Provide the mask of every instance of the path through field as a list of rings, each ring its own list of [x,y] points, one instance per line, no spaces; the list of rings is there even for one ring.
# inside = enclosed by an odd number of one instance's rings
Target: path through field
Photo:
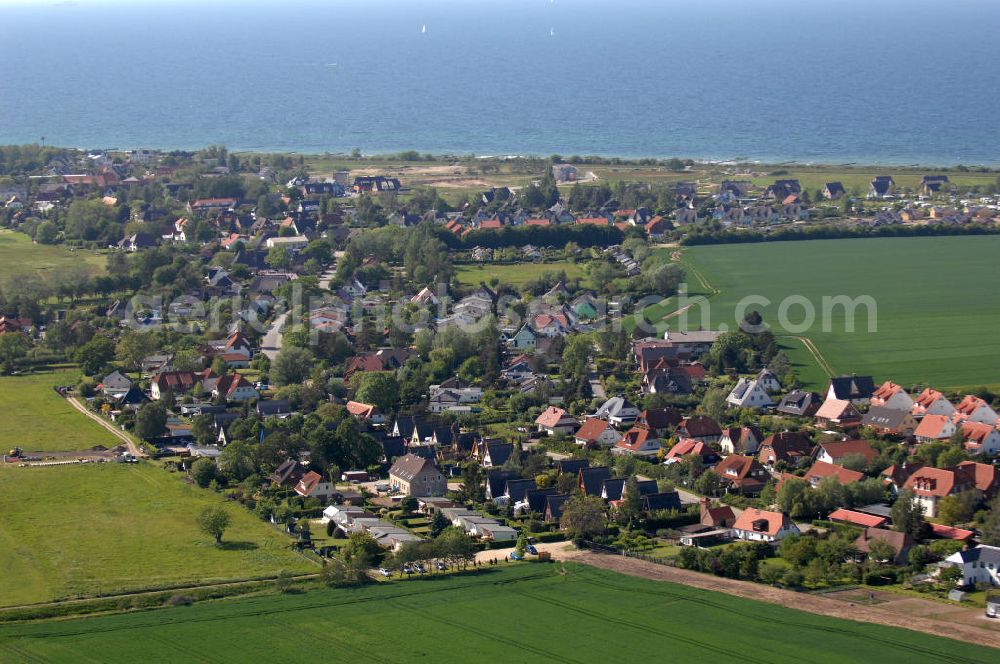
[[[93,420],[120,440],[125,444],[130,454],[137,457],[144,457],[148,455],[140,448],[130,436],[97,414],[92,412],[83,405],[79,403],[75,397],[66,397],[66,399],[72,407],[82,413],[87,417]]]

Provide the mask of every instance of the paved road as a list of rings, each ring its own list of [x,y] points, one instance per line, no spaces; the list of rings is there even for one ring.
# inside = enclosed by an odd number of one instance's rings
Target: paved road
[[[126,445],[130,454],[137,457],[143,457],[147,456],[136,444],[133,439],[120,429],[97,414],[92,412],[83,405],[74,397],[65,397],[71,406],[99,424]]]
[[[278,316],[272,321],[271,325],[265,334],[262,341],[261,348],[261,352],[271,360],[274,360],[281,347],[282,339],[282,330],[287,316],[287,312]]]

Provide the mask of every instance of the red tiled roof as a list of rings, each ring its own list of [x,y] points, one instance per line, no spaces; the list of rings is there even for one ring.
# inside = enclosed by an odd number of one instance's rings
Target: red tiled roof
[[[872,405],[881,405],[896,394],[904,390],[901,386],[890,381],[887,381],[878,387],[872,395],[871,401]]]
[[[926,415],[914,431],[915,436],[921,438],[938,438],[942,437],[942,431],[950,422],[950,418],[942,415]]]
[[[886,518],[854,511],[846,509],[840,508],[829,514],[827,518],[831,521],[844,522],[867,527],[879,527],[883,525],[887,522]]]
[[[644,427],[634,426],[622,436],[622,437],[615,445],[615,447],[632,451],[639,451],[643,449],[647,441],[656,439],[651,431]]]
[[[609,224],[607,218],[603,217],[582,217],[575,220],[575,224],[587,224],[603,226],[608,226]]]
[[[912,413],[919,414],[926,412],[927,409],[937,401],[944,398],[942,393],[931,388],[926,388],[915,398]]]
[[[973,531],[953,527],[935,523],[930,524],[933,535],[937,537],[962,541],[970,538],[974,535]]]
[[[541,427],[550,428],[558,426],[561,420],[568,418],[572,419],[564,409],[553,406],[550,406],[536,418],[535,423]]]
[[[863,480],[865,476],[862,472],[855,471],[836,465],[821,461],[816,461],[810,469],[805,473],[805,480],[812,482],[815,478],[820,480],[830,477],[836,477],[838,481],[841,485],[845,485]]]
[[[366,419],[370,418],[375,413],[375,407],[374,405],[358,402],[351,400],[346,403],[346,410],[352,415]]]
[[[575,434],[576,439],[585,441],[589,443],[596,442],[598,438],[611,426],[604,420],[597,418],[588,417],[584,422],[580,429]]]
[[[789,522],[788,518],[785,514],[777,512],[766,511],[754,508],[747,508],[737,518],[733,528],[750,532],[760,532],[765,533],[771,536],[776,536],[783,526],[787,526]]]
[[[868,441],[864,440],[847,440],[845,441],[834,441],[820,444],[821,446],[835,461],[849,456],[858,455],[863,456],[869,464],[878,456],[878,452],[872,448]]]

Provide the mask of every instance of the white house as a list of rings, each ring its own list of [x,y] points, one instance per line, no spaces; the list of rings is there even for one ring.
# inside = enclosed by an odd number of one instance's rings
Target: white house
[[[1000,547],[981,545],[980,546],[957,552],[946,558],[944,562],[950,566],[956,566],[962,568],[962,578],[958,585],[972,585],[977,583],[993,585],[1000,585]]]
[[[957,405],[953,416],[956,421],[961,421],[978,422],[992,425],[997,423],[1000,417],[992,407],[979,397],[972,395],[966,395],[961,402]]]
[[[577,429],[579,425],[578,421],[563,409],[554,406],[550,406],[537,417],[535,422],[539,431],[547,433],[549,435],[556,435],[566,433],[572,433]]]
[[[936,415],[951,416],[955,410],[955,406],[940,392],[931,388],[925,388],[915,400],[911,410],[912,414],[916,417],[921,417],[925,415]]]
[[[577,445],[590,448],[601,447],[609,447],[615,443],[621,435],[605,420],[593,417],[588,417],[575,435],[575,441]]]
[[[755,508],[748,508],[740,514],[733,526],[733,536],[744,541],[754,541],[775,542],[790,534],[797,534],[799,530],[789,517],[783,513],[760,510]]]
[[[627,426],[633,424],[640,414],[640,410],[625,397],[622,395],[617,395],[606,400],[591,417],[606,420],[614,426]]]
[[[755,378],[756,381],[768,394],[782,391],[782,386],[778,378],[770,369],[764,368],[759,372]]]
[[[741,378],[727,397],[726,401],[731,406],[737,408],[749,408],[758,409],[767,407],[773,405],[773,401],[764,388],[756,379]]]
[[[302,497],[309,497],[316,498],[322,501],[328,500],[335,492],[335,488],[334,484],[324,478],[313,470],[304,475],[295,487],[295,492]]]

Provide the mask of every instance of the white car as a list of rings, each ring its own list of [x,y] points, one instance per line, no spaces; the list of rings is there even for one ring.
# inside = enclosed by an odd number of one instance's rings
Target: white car
[[[392,571],[386,568],[379,568],[379,573],[384,577],[391,577],[392,575]]]

